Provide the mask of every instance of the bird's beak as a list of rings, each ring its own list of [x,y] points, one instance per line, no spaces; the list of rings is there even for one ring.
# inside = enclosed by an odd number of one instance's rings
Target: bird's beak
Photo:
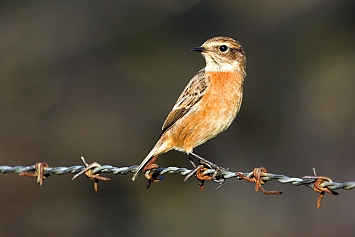
[[[205,52],[207,50],[205,48],[201,46],[202,47],[196,47],[191,49],[191,51],[201,52]]]

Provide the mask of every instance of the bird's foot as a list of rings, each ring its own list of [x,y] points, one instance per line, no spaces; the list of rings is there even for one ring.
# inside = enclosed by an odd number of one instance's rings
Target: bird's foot
[[[219,183],[219,185],[216,189],[220,188],[223,184],[224,184],[225,180],[221,174],[222,172],[227,171],[229,170],[227,169],[219,166],[201,157],[194,153],[189,153],[193,156],[199,161],[198,165],[195,164],[192,159],[190,155],[189,157],[190,162],[194,168],[185,178],[184,181],[185,181],[191,177],[191,176],[195,175],[196,177],[200,182],[200,190],[202,191],[204,186],[204,182],[212,180],[213,181]],[[212,176],[211,177],[210,175],[203,173],[209,169],[213,169],[215,170]]]

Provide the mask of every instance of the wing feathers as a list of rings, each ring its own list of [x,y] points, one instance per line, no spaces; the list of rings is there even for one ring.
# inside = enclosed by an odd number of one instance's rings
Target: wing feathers
[[[208,85],[209,79],[205,77],[205,72],[203,68],[192,78],[178,99],[174,106],[172,110],[167,117],[162,127],[162,134],[172,127],[175,123],[190,111],[203,96]]]

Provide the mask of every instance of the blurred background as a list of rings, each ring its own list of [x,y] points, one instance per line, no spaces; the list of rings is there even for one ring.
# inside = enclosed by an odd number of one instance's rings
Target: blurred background
[[[153,1],[63,1],[0,1],[0,165],[31,165],[39,161],[46,161],[51,167],[60,166],[82,165],[81,154],[90,163],[95,161],[120,167],[139,164],[155,143],[166,116],[190,78],[205,65],[201,54],[190,52],[191,48],[201,45],[206,39],[220,35],[233,37],[242,44],[247,56],[247,76],[244,86],[244,101],[240,112],[230,129],[196,149],[196,153],[232,171],[250,171],[255,167],[265,166],[269,172],[298,177],[311,174],[314,166],[319,175],[326,175],[338,182],[355,180],[355,1],[310,0],[288,1],[201,1],[197,0]],[[163,181],[145,191],[146,181],[142,176],[135,182],[131,182],[131,174],[125,176],[105,174],[113,180],[99,183],[99,193],[94,192],[92,182],[83,177],[71,182],[72,175],[50,176],[41,188],[33,178],[20,177],[14,174],[0,174],[2,189],[0,196],[0,236],[7,236],[231,236],[355,236],[355,192],[340,190],[340,196],[325,195],[320,210],[315,209],[318,194],[307,188],[270,182],[263,186],[268,190],[284,191],[281,196],[268,196],[255,192],[253,183],[228,180],[221,189],[215,190],[216,184],[208,182],[203,192],[199,191],[197,179],[192,178],[184,183],[182,176],[166,175]],[[157,159],[161,166],[191,167],[185,154],[172,151]]]

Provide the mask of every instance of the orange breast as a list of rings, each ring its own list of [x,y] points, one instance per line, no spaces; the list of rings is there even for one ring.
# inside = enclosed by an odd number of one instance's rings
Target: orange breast
[[[205,93],[195,108],[178,121],[166,135],[170,137],[173,140],[174,148],[180,150],[190,153],[194,147],[202,144],[208,140],[214,137],[221,132],[227,129],[234,119],[240,108],[242,100],[242,85],[244,77],[240,74],[235,72],[206,72],[205,76],[208,76],[210,80]]]

